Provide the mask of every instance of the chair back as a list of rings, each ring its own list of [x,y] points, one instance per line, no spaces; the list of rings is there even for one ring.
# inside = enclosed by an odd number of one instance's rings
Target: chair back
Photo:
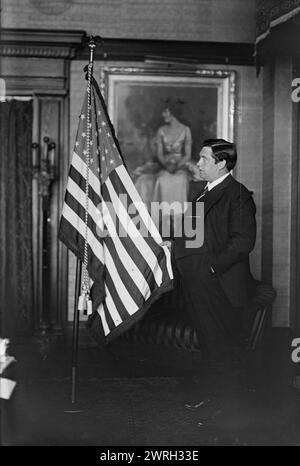
[[[264,334],[266,329],[267,323],[271,313],[271,306],[276,297],[276,290],[270,285],[263,282],[257,282],[257,286],[255,288],[254,294],[249,304],[246,309],[246,316],[247,322],[246,327],[248,326],[246,346],[248,350],[255,351],[259,347],[262,342]]]

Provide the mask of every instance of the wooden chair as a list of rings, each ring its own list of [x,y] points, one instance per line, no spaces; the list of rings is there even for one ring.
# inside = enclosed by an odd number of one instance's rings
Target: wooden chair
[[[267,323],[271,317],[272,304],[276,297],[276,292],[272,286],[264,282],[256,281],[256,285],[254,294],[245,311],[246,319],[246,348],[250,351],[254,351],[259,348],[262,343],[263,338],[267,325]]]

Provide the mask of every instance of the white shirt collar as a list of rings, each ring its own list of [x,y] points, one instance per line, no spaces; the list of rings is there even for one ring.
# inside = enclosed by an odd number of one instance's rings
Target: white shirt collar
[[[216,186],[221,183],[224,179],[230,175],[230,172],[229,172],[224,175],[223,175],[212,182],[208,182],[206,186],[208,188],[208,192],[209,191]]]

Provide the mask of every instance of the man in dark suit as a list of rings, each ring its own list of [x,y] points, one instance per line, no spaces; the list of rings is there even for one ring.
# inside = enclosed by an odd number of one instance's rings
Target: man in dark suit
[[[195,173],[196,179],[208,181],[204,191],[194,197],[192,204],[194,210],[197,202],[204,202],[204,241],[202,245],[195,248],[187,246],[186,236],[175,237],[172,247],[175,264],[186,303],[186,309],[193,321],[204,353],[205,360],[210,362],[213,367],[219,367],[226,370],[241,356],[241,329],[243,308],[252,290],[253,280],[249,266],[249,255],[255,244],[256,234],[255,205],[250,191],[232,177],[231,172],[237,162],[237,154],[235,145],[222,139],[213,139],[204,141]]]

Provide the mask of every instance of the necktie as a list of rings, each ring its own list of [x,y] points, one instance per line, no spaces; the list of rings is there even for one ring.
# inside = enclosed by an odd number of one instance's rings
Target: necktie
[[[208,191],[208,186],[206,186],[201,194],[196,200],[197,201],[201,199],[201,198],[205,196]]]

